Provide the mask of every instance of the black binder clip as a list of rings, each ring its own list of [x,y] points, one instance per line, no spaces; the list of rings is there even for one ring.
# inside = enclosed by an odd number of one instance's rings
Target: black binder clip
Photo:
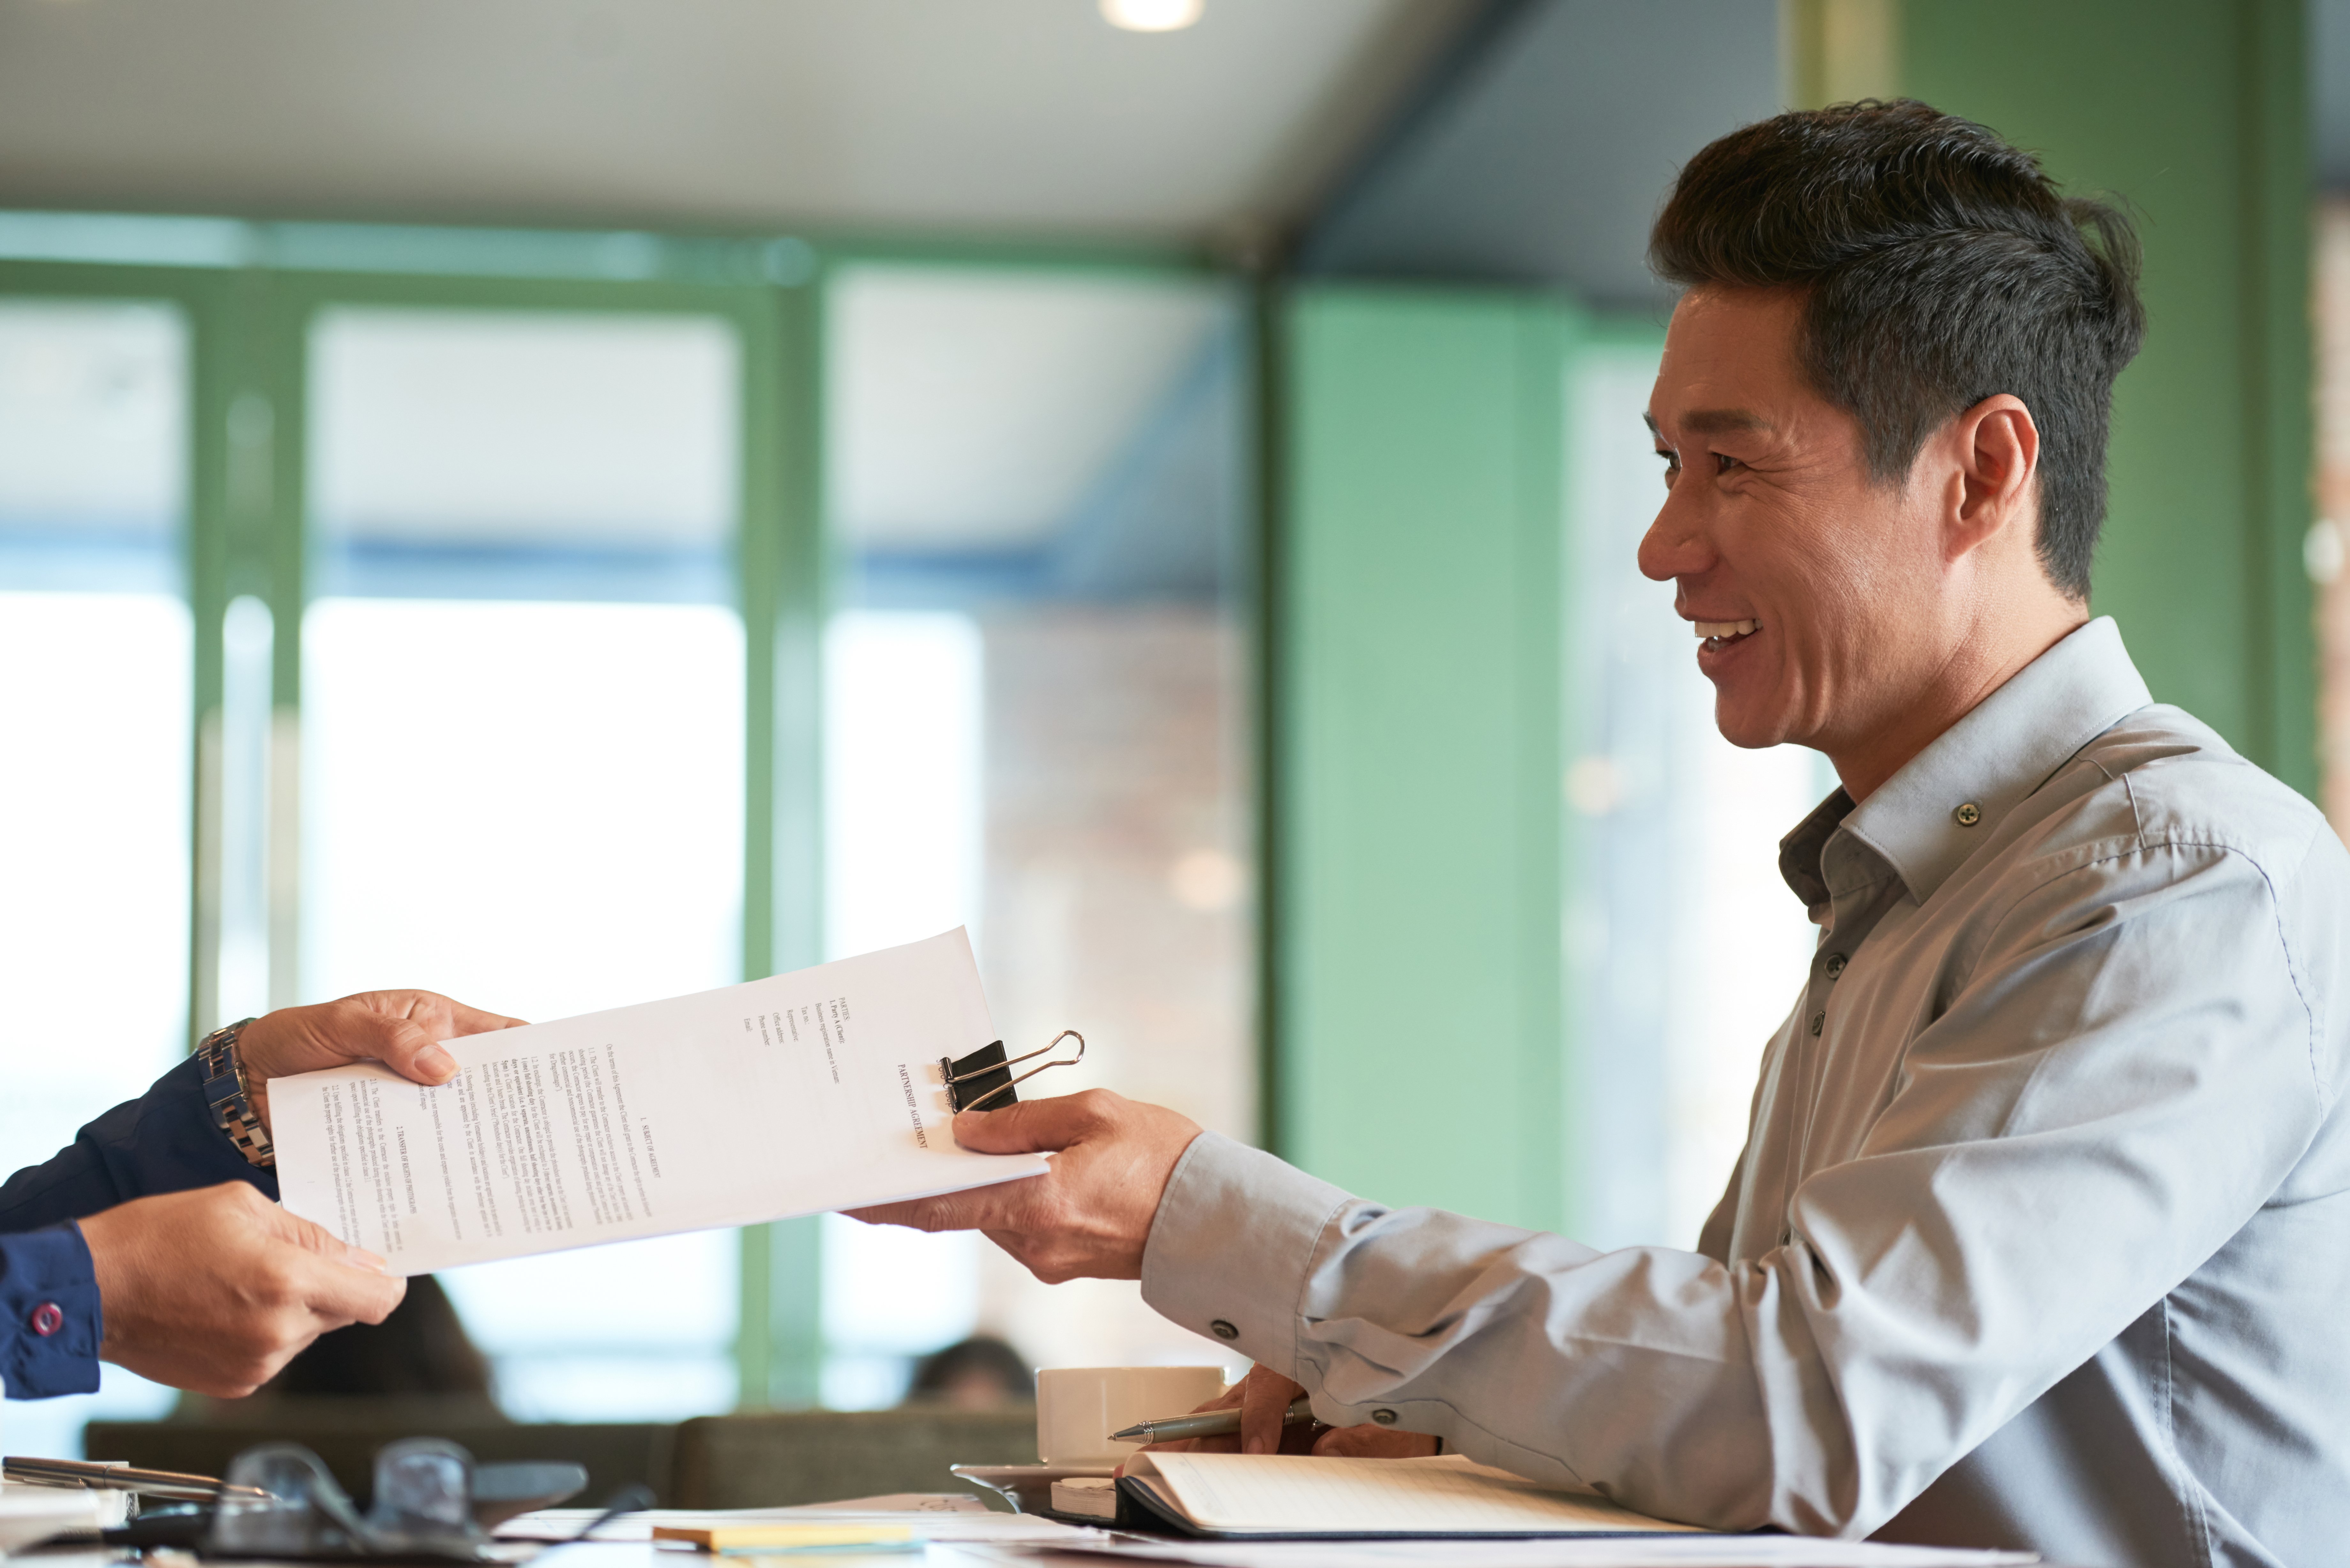
[[[1065,1029],[1044,1048],[1007,1061],[1003,1042],[997,1041],[960,1059],[941,1058],[941,1070],[951,1107],[955,1112],[974,1109],[999,1096],[1009,1096],[1005,1104],[1018,1103],[1014,1085],[1049,1068],[1074,1065],[1082,1061],[1086,1047],[1084,1036],[1074,1029]],[[1046,1062],[1014,1078],[1009,1068],[1054,1051],[1065,1038],[1077,1041],[1077,1054],[1075,1057]]]

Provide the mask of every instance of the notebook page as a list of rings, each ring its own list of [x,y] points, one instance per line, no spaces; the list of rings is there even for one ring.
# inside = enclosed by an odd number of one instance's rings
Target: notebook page
[[[1696,1528],[1650,1519],[1599,1499],[1542,1490],[1516,1477],[1454,1455],[1425,1459],[1388,1459],[1291,1455],[1152,1454],[1129,1464],[1130,1475],[1157,1471],[1190,1518],[1203,1529],[1309,1533],[1403,1532],[1426,1534],[1687,1532]]]

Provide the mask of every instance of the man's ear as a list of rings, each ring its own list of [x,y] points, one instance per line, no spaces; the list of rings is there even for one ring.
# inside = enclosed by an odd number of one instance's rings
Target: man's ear
[[[1958,415],[1946,433],[1948,456],[1956,469],[1950,508],[1944,520],[1946,558],[1953,560],[2004,535],[2020,537],[2027,549],[2036,546],[2038,431],[2028,407],[2017,397],[2002,393],[1987,398]]]

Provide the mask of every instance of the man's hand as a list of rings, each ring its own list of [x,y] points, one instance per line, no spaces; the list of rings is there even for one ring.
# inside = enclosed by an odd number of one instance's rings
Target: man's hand
[[[239,1397],[250,1393],[321,1333],[356,1322],[380,1323],[404,1295],[404,1281],[385,1275],[383,1260],[341,1242],[319,1226],[285,1211],[245,1182],[132,1200],[81,1220],[78,1225],[91,1254],[104,1322],[99,1355],[154,1381],[213,1396]]]
[[[1081,1277],[1139,1279],[1145,1243],[1164,1189],[1183,1152],[1202,1129],[1172,1110],[1096,1090],[961,1114],[953,1123],[955,1139],[963,1148],[990,1154],[1059,1150],[1049,1174],[939,1197],[850,1211],[852,1217],[870,1223],[904,1225],[925,1231],[979,1230],[1048,1284]]]
[[[1239,1435],[1176,1440],[1151,1446],[1147,1451],[1280,1453],[1378,1458],[1427,1457],[1438,1451],[1434,1436],[1400,1431],[1373,1424],[1335,1428],[1317,1425],[1284,1426],[1283,1417],[1289,1405],[1305,1393],[1302,1385],[1260,1366],[1218,1398],[1200,1407],[1204,1410],[1241,1407],[1243,1426]]]
[[[458,1071],[454,1061],[438,1041],[520,1025],[525,1021],[477,1010],[424,990],[361,992],[329,1002],[279,1010],[254,1021],[238,1038],[236,1054],[244,1071],[250,1100],[265,1130],[269,1126],[266,1084],[269,1079],[369,1060],[380,1061],[411,1080],[427,1085],[444,1083]]]

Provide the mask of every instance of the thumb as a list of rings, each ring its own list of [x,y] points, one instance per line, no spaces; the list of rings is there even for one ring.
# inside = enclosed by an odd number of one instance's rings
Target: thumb
[[[1079,1140],[1086,1127],[1083,1119],[1070,1108],[1071,1096],[1016,1103],[1002,1109],[964,1111],[954,1117],[953,1131],[957,1144],[966,1150],[986,1153],[1016,1153],[1060,1150]]]
[[[434,1086],[456,1075],[459,1067],[453,1057],[439,1043],[433,1033],[411,1020],[368,1012],[353,1033],[362,1035],[367,1053],[413,1081]]]
[[[339,1263],[371,1273],[389,1274],[388,1260],[342,1241],[317,1223],[273,1204],[266,1230],[271,1239],[298,1248],[326,1261]]]

